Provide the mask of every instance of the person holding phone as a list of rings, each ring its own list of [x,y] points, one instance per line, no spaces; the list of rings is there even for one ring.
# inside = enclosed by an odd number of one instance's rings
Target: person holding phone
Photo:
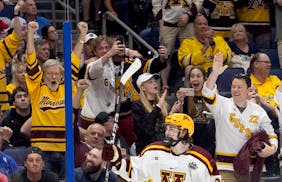
[[[186,78],[190,86],[190,88],[183,87],[179,89],[178,93],[184,92],[186,96],[183,101],[183,113],[185,113],[192,117],[194,122],[195,127],[195,131],[193,136],[193,143],[204,148],[209,151],[212,156],[215,157],[215,124],[212,116],[209,111],[209,110],[203,100],[202,94],[202,90],[204,82],[207,78],[206,72],[202,66],[198,65],[199,66],[193,66],[190,71]]]

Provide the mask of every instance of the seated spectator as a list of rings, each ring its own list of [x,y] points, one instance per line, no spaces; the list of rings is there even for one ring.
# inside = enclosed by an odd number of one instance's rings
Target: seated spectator
[[[12,175],[18,171],[18,167],[14,159],[11,157],[7,155],[2,152],[1,151],[3,142],[8,141],[12,134],[12,131],[7,127],[0,127],[0,173],[1,173],[5,175],[10,179],[11,175]]]
[[[58,56],[57,44],[58,40],[58,34],[56,30],[55,26],[51,25],[47,25],[43,27],[41,31],[42,33],[42,38],[46,40],[48,40],[50,48],[50,59],[52,59],[61,58],[59,57]]]
[[[30,147],[26,150],[24,166],[26,168],[14,174],[11,178],[11,182],[31,182],[35,181],[46,182],[59,182],[58,176],[54,173],[50,171],[44,170],[44,158],[43,153],[41,149],[37,147]]]
[[[255,44],[249,42],[248,40],[247,33],[246,29],[244,25],[240,23],[236,23],[238,24],[234,24],[231,28],[231,33],[230,40],[228,44],[232,51],[232,58],[230,61],[229,66],[232,67],[237,67],[244,68],[244,69],[246,73],[250,65],[250,61],[252,56],[256,53],[260,52],[260,51],[256,46]]]
[[[27,22],[28,23],[32,21],[34,21],[38,23],[39,25],[39,27],[36,34],[35,33],[35,37],[41,37],[41,29],[45,26],[50,24],[49,20],[44,17],[40,16],[38,16],[37,12],[37,8],[36,1],[34,0],[25,0],[25,1],[24,5],[22,9],[23,17]]]
[[[224,59],[224,64],[228,64],[231,58],[231,49],[222,37],[218,36],[214,36],[212,30],[208,28],[208,22],[205,16],[201,15],[195,18],[194,22],[195,36],[191,38],[184,40],[180,46],[178,52],[178,60],[181,67],[185,70],[185,74],[188,74],[192,66],[198,65],[202,65],[206,72],[208,71],[208,68],[212,67],[213,58],[216,53],[222,52]]]
[[[12,96],[14,89],[18,86],[26,87],[25,75],[26,71],[26,64],[23,62],[17,62],[13,64],[12,65],[12,82],[7,85],[7,89],[9,96],[9,102],[12,107],[13,105],[13,100]]]
[[[132,113],[134,121],[134,131],[137,137],[136,144],[136,153],[140,154],[143,149],[148,145],[153,142],[161,140],[162,135],[161,134],[161,129],[164,123],[164,119],[169,113],[173,113],[179,111],[181,103],[176,102],[169,112],[167,101],[166,103],[165,99],[167,94],[167,90],[164,91],[162,96],[160,97],[158,93],[159,91],[159,87],[157,81],[160,77],[157,74],[143,73],[137,79],[136,83],[140,90],[139,99],[132,104]]]
[[[30,140],[27,136],[20,132],[20,130],[22,126],[31,116],[31,108],[30,99],[27,88],[21,86],[17,86],[14,90],[12,95],[13,100],[13,104],[15,107],[8,111],[7,114],[3,119],[1,126],[6,126],[12,129],[13,133],[12,137],[10,139],[10,145],[14,147],[23,146],[27,147],[30,146]]]
[[[250,77],[253,85],[254,84],[257,88],[258,90],[258,94],[263,100],[264,98],[265,104],[269,104],[273,106],[277,106],[274,100],[274,96],[276,89],[280,84],[280,79],[275,75],[270,75],[271,63],[271,61],[268,55],[264,53],[257,53],[252,57],[250,65],[251,74]]]
[[[74,181],[77,182],[90,182],[94,181],[101,182],[105,181],[105,175],[106,171],[105,169],[106,163],[102,158],[103,147],[99,146],[101,147],[96,147],[92,149],[86,154],[86,158],[84,162],[81,167],[75,169],[74,174]],[[113,172],[110,172],[108,181],[111,182],[118,182],[118,180],[116,176]]]
[[[205,71],[202,66],[194,66],[186,77],[188,80],[190,87],[190,91],[185,88],[180,88],[179,92],[184,91],[185,95],[183,106],[183,113],[185,113],[192,117],[194,124],[195,128],[193,136],[192,136],[194,144],[202,147],[209,151],[209,152],[214,158],[215,154],[215,125],[213,117],[209,111],[203,99],[202,92],[203,85],[205,80],[207,79],[207,75]]]

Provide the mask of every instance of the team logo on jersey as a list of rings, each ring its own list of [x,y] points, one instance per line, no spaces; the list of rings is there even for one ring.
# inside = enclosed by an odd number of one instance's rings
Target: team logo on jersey
[[[189,168],[194,170],[195,169],[199,168],[198,167],[196,163],[194,162],[190,162],[188,165]]]

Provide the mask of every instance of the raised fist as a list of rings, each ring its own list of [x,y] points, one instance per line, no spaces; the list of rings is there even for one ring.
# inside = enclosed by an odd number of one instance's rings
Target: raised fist
[[[39,26],[37,22],[33,21],[32,21],[28,23],[28,32],[34,33],[38,30]]]
[[[88,24],[85,22],[82,21],[78,23],[77,26],[81,34],[82,33],[87,34],[88,30]]]
[[[15,6],[14,9],[14,14],[18,14],[19,12],[19,10],[20,12],[23,6],[24,2],[23,0],[19,0]]]

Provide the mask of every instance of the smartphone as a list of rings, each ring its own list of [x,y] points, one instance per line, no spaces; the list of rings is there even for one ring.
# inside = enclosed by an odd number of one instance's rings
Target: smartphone
[[[119,41],[118,44],[124,44],[124,37],[121,35],[117,35],[116,38],[117,41]]]
[[[185,96],[194,96],[195,95],[194,90],[194,88],[189,88],[181,87],[180,90],[181,92],[185,92]]]

